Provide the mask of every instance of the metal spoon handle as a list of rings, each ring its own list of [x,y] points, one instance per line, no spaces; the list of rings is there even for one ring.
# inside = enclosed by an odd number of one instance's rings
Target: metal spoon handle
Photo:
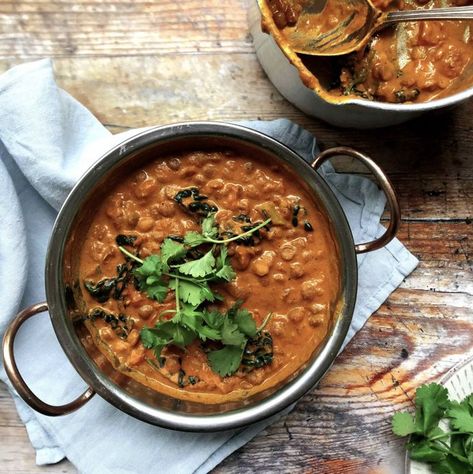
[[[382,23],[390,23],[406,21],[431,20],[454,20],[473,19],[473,6],[464,6],[462,7],[436,8],[428,10],[413,10],[389,12]]]

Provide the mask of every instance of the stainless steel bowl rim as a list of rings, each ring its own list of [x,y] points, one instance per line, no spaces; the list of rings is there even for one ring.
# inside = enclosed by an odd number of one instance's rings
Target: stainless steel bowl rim
[[[62,207],[55,222],[48,248],[45,271],[46,293],[51,320],[58,339],[65,353],[81,377],[103,398],[124,412],[149,423],[176,430],[208,432],[238,428],[274,415],[297,400],[316,384],[332,364],[342,345],[350,325],[355,305],[357,286],[357,263],[352,235],[348,223],[339,203],[328,186],[315,170],[297,154],[276,140],[254,130],[238,125],[219,122],[186,122],[148,129],[125,140],[104,154],[82,177],[72,190]],[[345,282],[341,284],[344,304],[333,331],[317,358],[295,378],[269,397],[255,404],[227,413],[211,415],[182,414],[150,406],[126,392],[102,373],[90,358],[74,332],[73,324],[67,316],[62,266],[65,243],[75,216],[88,193],[99,179],[114,168],[122,159],[143,148],[165,142],[192,137],[223,137],[252,144],[280,157],[295,170],[296,166],[310,176],[317,184],[317,194],[328,212],[337,235],[339,250],[343,259]]]

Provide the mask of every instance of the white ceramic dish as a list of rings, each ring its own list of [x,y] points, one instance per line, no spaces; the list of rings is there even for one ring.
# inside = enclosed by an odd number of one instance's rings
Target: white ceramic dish
[[[325,100],[314,90],[305,86],[300,77],[298,69],[291,62],[275,41],[272,36],[263,32],[261,26],[261,13],[257,0],[252,0],[250,4],[249,15],[250,30],[255,47],[257,57],[268,77],[276,88],[288,101],[307,114],[321,119],[335,126],[363,129],[378,128],[398,124],[419,116],[427,111],[454,106],[465,101],[473,95],[473,86],[467,89],[444,98],[423,103],[405,104],[393,104],[354,98],[345,101],[341,103],[332,103]],[[305,68],[293,52],[293,62],[298,62],[301,69]]]
[[[448,389],[450,400],[460,401],[473,392],[473,357],[452,368],[439,382],[443,386]],[[434,474],[427,464],[414,461],[409,459],[408,453],[406,451],[405,472],[407,474]],[[443,420],[440,425],[443,429],[447,429],[447,423]]]

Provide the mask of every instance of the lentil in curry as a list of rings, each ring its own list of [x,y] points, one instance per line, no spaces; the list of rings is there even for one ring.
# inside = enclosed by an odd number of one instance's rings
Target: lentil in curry
[[[327,334],[339,295],[339,262],[329,223],[310,194],[289,169],[232,150],[189,152],[158,158],[119,182],[98,205],[81,247],[79,267],[81,287],[87,310],[83,319],[97,346],[118,370],[159,392],[181,399],[210,403],[242,399],[273,386],[297,373],[309,359]]]

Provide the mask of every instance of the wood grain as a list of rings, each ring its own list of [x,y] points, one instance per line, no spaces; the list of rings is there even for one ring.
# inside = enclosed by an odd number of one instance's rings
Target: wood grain
[[[376,131],[340,130],[300,113],[277,93],[257,62],[248,33],[245,0],[180,0],[157,0],[153,2],[121,0],[0,0],[0,73],[21,62],[52,56],[59,84],[91,110],[112,133],[143,126],[198,119],[243,120],[289,118],[316,134],[322,148],[340,145],[352,146],[373,156],[389,173],[399,193],[403,216],[399,237],[421,261],[418,268],[388,299],[342,353],[318,387],[305,396],[290,415],[268,429],[217,467],[215,473],[298,472],[321,474],[401,474],[404,444],[390,434],[389,419],[395,410],[409,407],[417,385],[440,377],[456,363],[473,353],[473,248],[473,159],[473,101],[447,111],[426,115],[407,124]],[[67,461],[54,466],[35,467],[34,453],[4,385],[0,385],[0,473],[77,472]],[[361,166],[345,158],[334,160],[341,171],[365,173]]]
[[[0,45],[0,57],[35,58],[45,56],[145,56],[184,53],[199,53],[208,54],[216,51],[232,53],[237,52],[253,53],[246,29],[241,27],[246,23],[245,2],[236,0],[225,2],[217,0],[189,0],[178,2],[167,0],[152,2],[122,0],[118,1],[9,1],[1,0],[0,5],[0,29],[3,33],[3,39]]]

